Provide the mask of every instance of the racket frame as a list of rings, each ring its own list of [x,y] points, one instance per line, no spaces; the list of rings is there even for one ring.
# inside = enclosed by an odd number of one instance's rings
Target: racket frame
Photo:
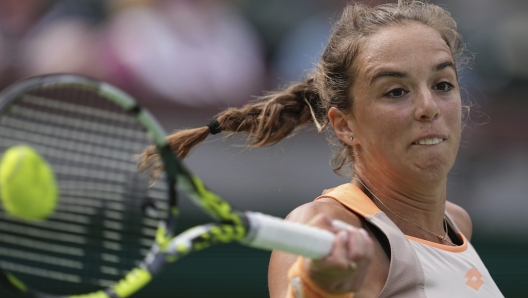
[[[110,84],[77,75],[67,74],[54,74],[29,78],[18,82],[0,94],[0,118],[8,111],[10,104],[24,94],[39,87],[51,85],[72,85],[93,90],[116,104],[124,110],[132,113],[148,133],[149,137],[156,146],[165,170],[169,189],[168,197],[169,211],[166,218],[161,220],[157,229],[154,243],[149,252],[139,266],[133,269],[111,287],[87,294],[70,296],[70,298],[104,298],[129,297],[147,284],[166,266],[192,252],[201,250],[214,244],[236,242],[252,247],[269,250],[275,249],[316,259],[321,259],[331,251],[335,235],[328,231],[284,220],[267,215],[248,211],[242,212],[234,209],[219,196],[208,190],[199,178],[191,174],[175,155],[168,144],[165,132],[156,119],[145,109],[141,108],[131,96]],[[190,229],[174,237],[178,212],[176,186],[185,192],[194,204],[218,222],[198,226]],[[10,273],[5,273],[0,269],[0,283],[36,298],[58,298],[64,296],[53,296],[36,291],[30,288]]]

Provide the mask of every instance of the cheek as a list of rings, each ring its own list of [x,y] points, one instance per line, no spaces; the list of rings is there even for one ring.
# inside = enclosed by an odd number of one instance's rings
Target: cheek
[[[462,109],[460,100],[459,98],[452,101],[447,102],[443,108],[444,114],[444,118],[446,123],[446,127],[449,129],[449,133],[452,139],[452,154],[456,157],[460,145],[462,128]]]
[[[394,109],[381,106],[377,106],[365,111],[362,120],[363,134],[362,138],[365,142],[362,144],[365,146],[374,147],[373,150],[389,151],[394,152],[394,146],[398,146],[400,140],[406,139],[404,135],[409,131],[409,113],[408,109],[401,107]]]
[[[453,100],[445,103],[444,110],[443,108],[447,121],[447,123],[451,123],[453,127],[459,129],[460,131],[462,124],[462,111],[461,102],[459,98]]]
[[[382,107],[377,107],[367,112],[369,116],[369,125],[376,134],[381,135],[386,135],[396,137],[395,131],[396,132],[403,130],[407,127],[410,119],[411,112],[405,107],[400,106],[396,108],[389,108],[381,106]]]

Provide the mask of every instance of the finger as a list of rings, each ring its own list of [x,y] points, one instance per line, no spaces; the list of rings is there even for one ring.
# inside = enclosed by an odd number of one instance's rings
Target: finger
[[[359,231],[365,238],[366,239],[370,239],[370,237],[368,233],[365,229],[361,228],[360,227]]]
[[[339,220],[335,219],[337,220],[332,220],[332,226],[337,229],[340,230],[352,229],[355,228],[355,227],[343,221]]]
[[[343,222],[337,220],[333,220],[332,223],[335,228],[341,228],[337,233],[336,238],[334,245],[335,249],[332,255],[337,258],[341,258],[350,259],[352,253],[359,251],[357,250],[363,251],[364,242],[363,238],[365,238],[364,233],[366,232],[359,232],[364,229],[359,229],[353,226]]]
[[[363,263],[365,262],[370,262],[372,254],[373,248],[372,242],[367,232],[363,229],[359,229],[350,232],[350,239],[347,243],[348,253],[347,257],[353,262]]]
[[[336,237],[334,239],[333,246],[331,251],[329,255],[326,256],[323,260],[326,262],[333,263],[338,262],[343,259],[346,258],[347,252],[347,243],[349,238],[348,233],[346,230],[341,230],[336,233]]]
[[[361,257],[365,249],[364,247],[365,245],[364,237],[360,231],[360,229],[349,229],[347,230],[348,238],[345,244],[346,250],[346,258],[349,260],[355,260]]]
[[[347,251],[346,245],[347,241],[344,239],[348,239],[347,231],[343,230],[337,232],[333,242],[332,250],[326,257],[320,260],[314,260],[306,258],[305,262],[305,268],[307,269],[312,268],[315,272],[328,269],[337,265],[341,270],[345,268],[347,263],[346,259]]]
[[[341,230],[337,232],[336,237],[334,241],[334,248],[330,256],[334,256],[334,257],[338,258],[343,255],[346,255],[347,248],[347,244],[350,238],[347,230]]]
[[[337,231],[355,229],[355,227],[347,223],[340,220],[332,220],[332,224],[333,228]],[[343,239],[346,243],[348,240],[348,232],[347,234],[343,234]]]
[[[355,242],[356,240],[357,245],[361,245],[361,247],[365,247],[363,246],[370,244],[368,243],[372,243],[372,240],[366,230],[362,228],[357,228],[359,229],[355,229],[354,236],[356,238]]]
[[[324,259],[324,264],[319,268],[330,267],[339,268],[340,270],[355,271],[361,262],[361,258],[365,251],[363,240],[364,236],[359,231],[359,229],[353,228],[347,228],[347,229],[339,231],[336,235],[333,248],[331,253],[328,257]]]

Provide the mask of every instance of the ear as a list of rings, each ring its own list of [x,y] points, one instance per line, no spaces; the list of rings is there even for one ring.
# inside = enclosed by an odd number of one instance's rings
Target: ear
[[[329,121],[335,132],[338,138],[343,142],[351,146],[355,146],[360,143],[357,139],[354,134],[353,124],[352,120],[350,116],[345,114],[340,110],[334,107],[331,107],[328,112]]]

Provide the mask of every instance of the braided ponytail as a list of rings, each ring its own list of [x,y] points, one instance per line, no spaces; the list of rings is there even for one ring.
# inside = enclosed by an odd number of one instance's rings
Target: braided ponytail
[[[221,125],[223,131],[228,131],[233,133],[246,132],[248,140],[248,147],[261,147],[274,144],[287,137],[298,128],[312,122],[319,123],[313,111],[319,111],[320,107],[319,98],[317,91],[313,85],[313,78],[300,83],[291,85],[285,90],[271,93],[250,104],[244,106],[240,108],[231,108],[224,111],[217,116],[217,119]]]
[[[217,115],[216,120],[204,127],[180,130],[167,137],[170,147],[180,159],[184,159],[194,147],[201,143],[211,133],[226,132],[230,135],[243,132],[247,135],[247,147],[262,147],[275,144],[290,135],[297,129],[311,122],[315,123],[319,130],[323,128],[320,124],[320,119],[324,118],[325,113],[322,109],[319,94],[313,84],[313,79],[309,79],[303,82],[291,85],[285,90],[271,93],[239,108],[228,108]],[[160,158],[154,146],[150,146],[139,155],[140,160],[138,167],[142,172],[151,169],[150,178],[157,176],[163,169],[158,163]]]

